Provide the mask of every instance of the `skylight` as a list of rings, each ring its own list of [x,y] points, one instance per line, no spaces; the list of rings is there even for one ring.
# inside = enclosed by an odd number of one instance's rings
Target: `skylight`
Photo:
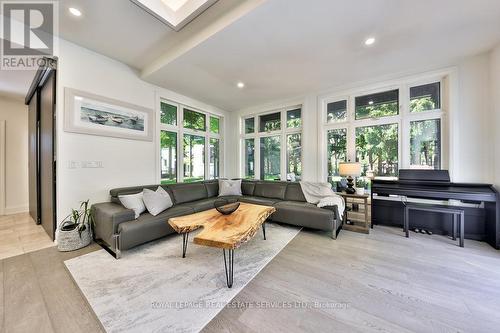
[[[175,30],[178,31],[204,11],[218,0],[130,0],[134,3],[138,5],[152,15]]]

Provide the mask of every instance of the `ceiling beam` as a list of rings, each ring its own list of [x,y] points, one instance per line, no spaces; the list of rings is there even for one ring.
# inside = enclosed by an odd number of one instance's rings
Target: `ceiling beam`
[[[190,50],[233,23],[268,0],[222,0],[214,4],[205,12],[185,27],[174,36],[176,40],[171,43],[171,47],[149,65],[143,68],[141,72],[141,78],[146,79],[170,63]]]

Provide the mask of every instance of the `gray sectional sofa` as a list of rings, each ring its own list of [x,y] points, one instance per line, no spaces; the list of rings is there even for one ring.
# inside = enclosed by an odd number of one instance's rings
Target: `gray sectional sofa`
[[[122,251],[176,232],[167,223],[168,218],[186,215],[214,208],[214,202],[218,199],[219,187],[218,181],[206,181],[195,183],[181,183],[170,185],[153,185],[111,189],[111,202],[94,204],[91,209],[95,219],[95,240],[118,259]],[[268,220],[320,230],[330,231],[334,240],[342,226],[342,218],[339,214],[336,206],[319,208],[315,205],[307,203],[299,183],[293,182],[279,182],[242,180],[242,196],[224,197],[248,203],[274,206],[276,211]],[[118,199],[119,195],[140,193],[145,188],[156,190],[158,186],[162,186],[170,195],[175,205],[156,216],[153,216],[146,212],[142,214],[135,220],[134,211],[123,207]]]

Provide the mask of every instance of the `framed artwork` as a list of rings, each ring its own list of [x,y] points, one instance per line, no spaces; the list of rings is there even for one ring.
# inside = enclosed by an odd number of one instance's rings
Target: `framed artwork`
[[[101,96],[69,88],[65,88],[65,94],[64,131],[69,132],[100,136],[105,136],[135,140],[152,141],[154,129],[154,111],[150,109]]]

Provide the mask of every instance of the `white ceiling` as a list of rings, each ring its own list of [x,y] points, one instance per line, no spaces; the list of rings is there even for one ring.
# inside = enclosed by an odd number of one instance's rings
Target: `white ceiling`
[[[398,72],[432,68],[453,64],[460,58],[488,50],[500,41],[500,1],[494,0],[313,0],[220,0],[179,32],[175,32],[128,0],[60,0],[60,31],[61,37],[115,59],[141,71],[144,80],[206,102],[230,111],[295,97],[343,84]],[[26,91],[29,85],[26,74],[0,72],[0,91],[6,89]],[[83,15],[79,19],[68,15],[67,9],[72,6],[82,9]],[[377,40],[374,46],[367,48],[362,43],[367,36],[375,36]],[[246,87],[241,90],[235,87],[238,81],[245,81]]]
[[[488,50],[500,41],[500,0],[419,0],[412,1],[390,0],[317,0],[313,1],[293,0],[270,0],[233,24],[153,74],[146,77],[148,81],[205,101],[231,111],[304,95],[309,92],[327,89],[334,86],[398,72],[449,65],[462,57]],[[376,36],[377,42],[369,49],[362,44],[367,36]],[[235,87],[240,80],[246,83],[246,88],[240,90]]]

